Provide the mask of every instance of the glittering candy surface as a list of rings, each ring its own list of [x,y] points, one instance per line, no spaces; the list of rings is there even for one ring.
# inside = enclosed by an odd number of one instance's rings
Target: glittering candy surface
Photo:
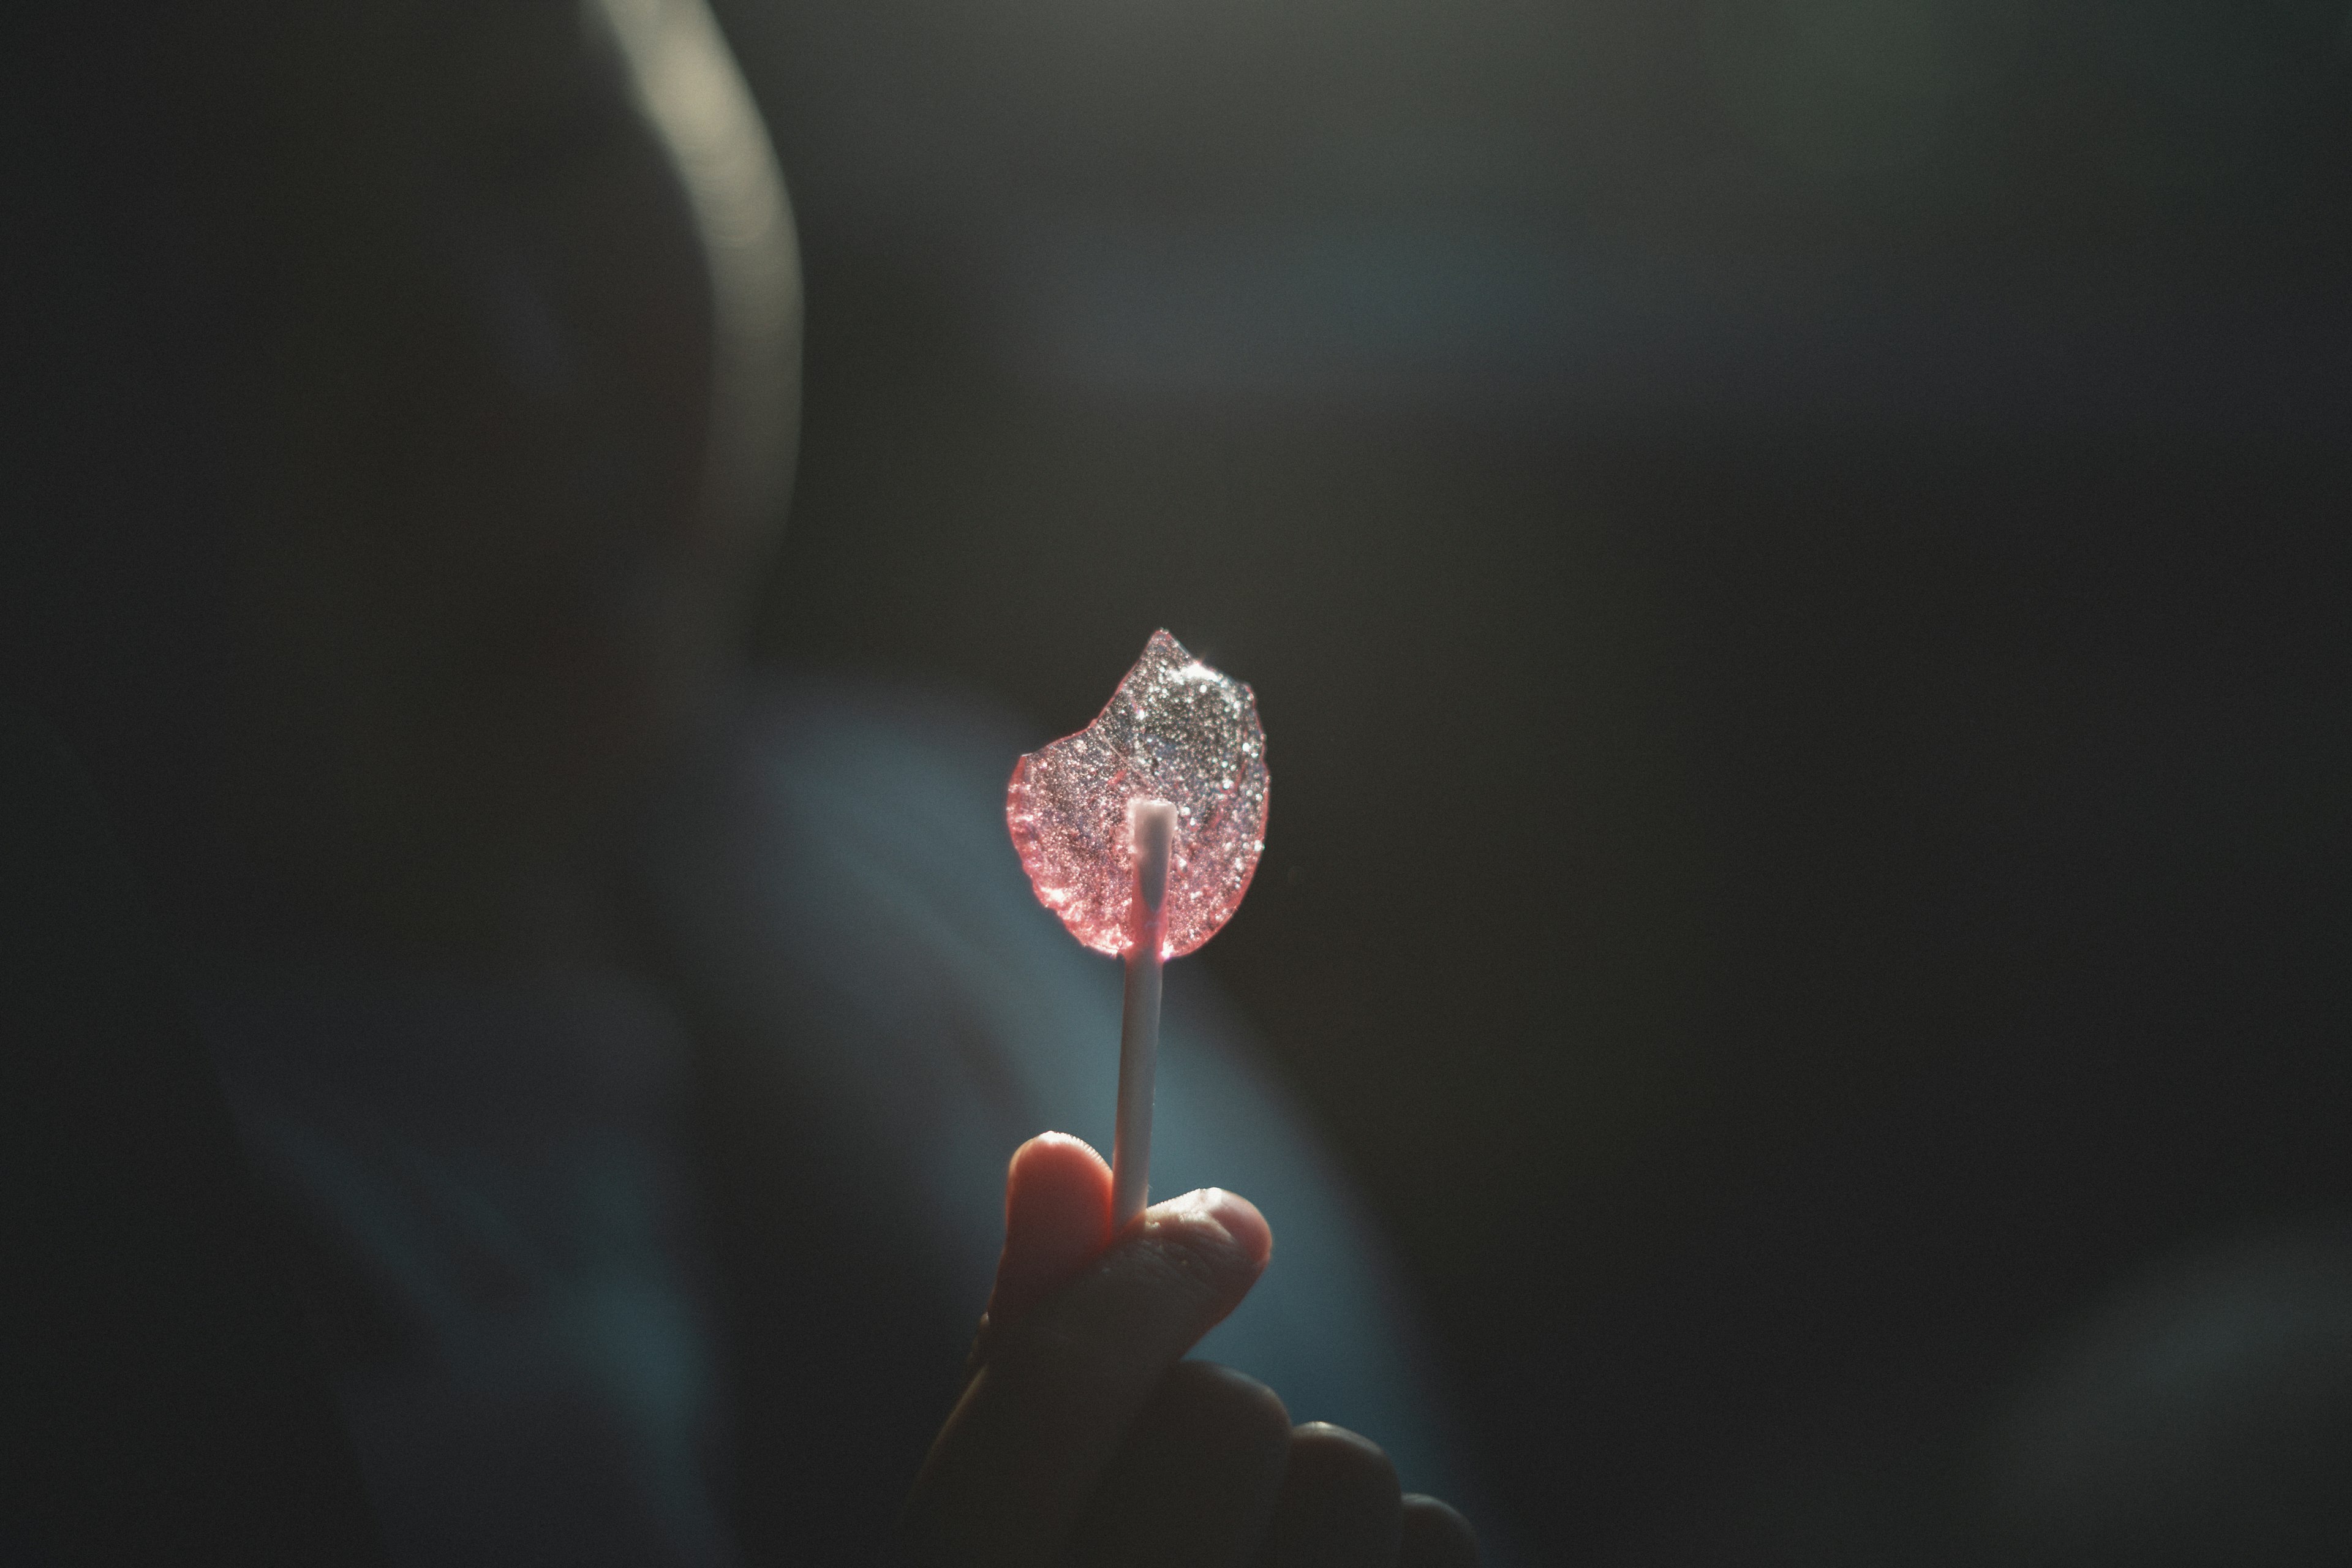
[[[1188,954],[1217,931],[1240,903],[1260,858],[1269,797],[1265,741],[1251,689],[1194,659],[1165,630],[1156,632],[1100,715],[1087,729],[1019,759],[1008,791],[1007,816],[1013,839],[1037,895],[1089,949],[1123,955],[1132,943],[1133,855],[1128,807],[1134,799],[1166,799],[1179,810],[1168,886],[1166,957]]]

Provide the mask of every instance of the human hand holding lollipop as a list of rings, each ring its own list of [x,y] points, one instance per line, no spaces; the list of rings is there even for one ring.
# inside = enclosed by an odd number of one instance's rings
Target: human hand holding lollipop
[[[1387,1568],[1454,1568],[1477,1562],[1475,1541],[1459,1515],[1432,1498],[1402,1497],[1390,1460],[1367,1439],[1319,1422],[1294,1427],[1275,1392],[1226,1368],[1181,1358],[1250,1290],[1272,1254],[1272,1232],[1255,1207],[1238,1195],[1209,1188],[1145,1208],[1161,964],[1205,942],[1241,903],[1262,851],[1268,791],[1264,739],[1250,689],[1201,664],[1161,630],[1092,726],[1020,760],[1008,792],[1007,823],[1038,896],[1085,945],[1127,962],[1114,1168],[1079,1140],[1049,1132],[1022,1146],[1008,1170],[1005,1247],[963,1394],[934,1444],[911,1498],[899,1543],[907,1561],[940,1568],[1026,1564],[1164,1564],[1171,1568],[1278,1568],[1312,1563]]]

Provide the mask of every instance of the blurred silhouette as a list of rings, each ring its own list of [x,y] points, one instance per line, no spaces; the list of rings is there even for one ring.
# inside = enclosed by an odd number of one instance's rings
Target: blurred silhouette
[[[1027,738],[985,716],[743,681],[743,626],[788,487],[797,408],[799,292],[791,216],[763,130],[710,18],[695,0],[475,7],[422,1],[340,9],[265,4],[44,16],[19,55],[28,147],[72,150],[35,171],[21,308],[37,351],[10,370],[24,417],[7,585],[7,670],[85,758],[161,910],[176,982],[226,1091],[290,1285],[304,1300],[392,1560],[400,1563],[826,1561],[875,1551],[950,1403],[994,1265],[1006,1156],[1047,1123],[1092,1131],[1108,1115],[1117,977],[1073,953],[1022,886],[1000,820],[1003,773]],[[1285,1267],[1210,1341],[1209,1352],[1279,1379],[1297,1415],[1381,1428],[1411,1485],[1460,1475],[1379,1243],[1210,993],[1171,997],[1161,1180],[1252,1184],[1285,1228]],[[18,1529],[67,1561],[96,1550],[80,1514],[101,1482],[86,1475]],[[66,1169],[27,1173],[59,1213],[107,1226]],[[41,1317],[91,1353],[142,1328]],[[119,1092],[131,1104],[186,1092],[129,1064]],[[146,1418],[118,1399],[90,1417],[138,1431]],[[254,1202],[226,1170],[210,1176],[221,1205]]]

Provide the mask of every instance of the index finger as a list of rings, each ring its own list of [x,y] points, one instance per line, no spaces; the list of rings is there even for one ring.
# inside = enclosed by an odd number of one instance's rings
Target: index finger
[[[1053,1561],[1136,1417],[1170,1368],[1238,1303],[1259,1277],[1271,1252],[1271,1232],[1255,1207],[1235,1194],[1206,1188],[1162,1204],[1063,1288],[1008,1326],[971,1383],[926,1460],[902,1527],[902,1548],[916,1563],[965,1565],[1044,1564]]]

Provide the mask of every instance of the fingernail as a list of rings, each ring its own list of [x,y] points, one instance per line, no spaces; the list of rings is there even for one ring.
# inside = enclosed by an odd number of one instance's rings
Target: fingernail
[[[1245,1198],[1223,1189],[1204,1188],[1185,1195],[1171,1206],[1180,1211],[1212,1222],[1221,1228],[1252,1264],[1262,1267],[1270,1257],[1273,1240],[1270,1226],[1259,1210]]]

